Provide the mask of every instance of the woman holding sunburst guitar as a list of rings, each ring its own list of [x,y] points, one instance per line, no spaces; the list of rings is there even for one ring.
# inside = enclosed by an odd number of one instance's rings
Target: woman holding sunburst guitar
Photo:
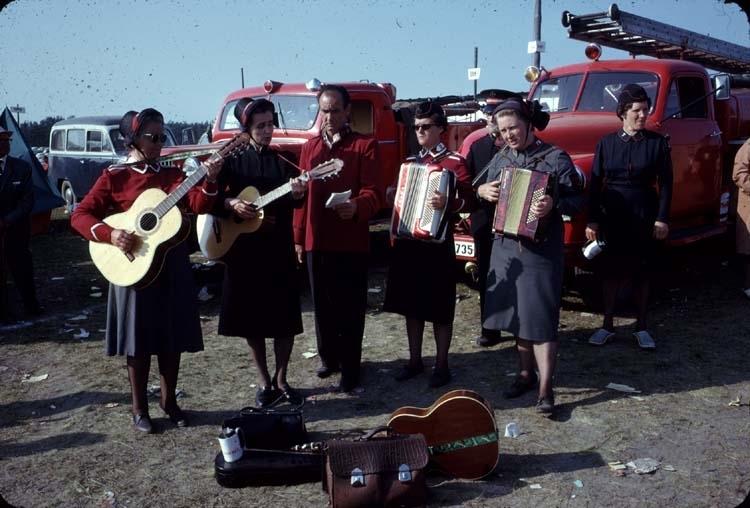
[[[274,128],[274,104],[267,100],[245,98],[237,103],[234,112],[243,130],[249,134],[250,141],[246,150],[226,159],[219,180],[219,195],[211,214],[224,218],[223,225],[242,222],[248,225],[247,232],[237,235],[222,260],[225,264],[222,300],[218,331],[222,335],[243,337],[249,345],[253,360],[258,370],[258,387],[255,397],[256,406],[267,407],[284,400],[300,405],[305,399],[287,383],[287,371],[295,336],[303,331],[292,226],[293,209],[300,204],[306,189],[305,183],[298,178],[299,170],[289,160],[293,154],[280,155],[270,147]],[[282,187],[289,183],[289,192],[258,210],[249,195],[265,195]],[[266,356],[266,338],[273,338],[275,369],[272,377],[269,371]],[[230,238],[227,229],[225,241]]]
[[[154,264],[153,277],[130,284],[118,285],[110,279],[105,344],[105,352],[107,356],[125,355],[131,388],[133,420],[136,430],[151,433],[154,429],[149,415],[147,389],[152,354],[157,355],[161,386],[160,406],[174,424],[181,428],[188,425],[187,417],[177,404],[175,391],[182,352],[195,352],[203,350],[203,345],[198,306],[184,233],[186,221],[181,209],[188,208],[196,213],[206,213],[213,204],[217,192],[216,179],[221,167],[202,169],[202,173],[187,178],[178,168],[159,166],[158,159],[165,139],[163,115],[149,107],[138,113],[130,110],[120,121],[120,130],[130,150],[126,161],[107,168],[71,216],[71,226],[91,242],[92,258],[105,276],[94,255],[96,249],[105,249],[107,262],[116,266],[111,272],[121,275],[142,261],[145,253],[164,252]],[[159,206],[141,205],[153,197],[165,196]],[[177,227],[175,232],[160,233],[169,229],[173,223]],[[151,211],[160,208],[165,212],[160,216]],[[171,199],[177,201],[168,207],[163,205]]]

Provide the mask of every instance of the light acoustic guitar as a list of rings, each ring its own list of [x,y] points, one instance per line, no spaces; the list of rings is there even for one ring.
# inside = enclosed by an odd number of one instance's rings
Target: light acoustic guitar
[[[258,212],[255,218],[244,220],[234,215],[226,218],[208,214],[197,215],[196,227],[198,242],[203,255],[210,260],[219,260],[228,252],[240,234],[256,232],[260,227],[264,217],[263,208],[292,191],[291,182],[287,182],[279,187],[261,196],[258,190],[252,186],[245,187],[236,197],[254,205]],[[331,178],[339,173],[343,167],[343,161],[339,159],[332,159],[309,170],[301,173],[299,179],[304,182],[311,180]]]
[[[497,427],[493,411],[489,403],[475,392],[467,390],[454,390],[443,395],[428,408],[404,407],[398,409],[392,414],[388,423],[397,433],[408,434],[420,433],[424,435],[429,449],[431,462],[440,469],[454,477],[473,480],[484,478],[494,470],[499,460],[499,448]]]
[[[136,239],[135,244],[131,251],[125,252],[110,243],[98,242],[89,242],[89,251],[94,264],[105,278],[115,285],[142,288],[150,284],[158,275],[162,268],[165,256],[168,251],[187,237],[191,224],[175,206],[187,193],[196,184],[206,175],[207,171],[203,163],[198,168],[188,176],[168,195],[160,189],[152,188],[142,192],[127,211],[108,216],[102,221],[116,229],[121,229],[135,233]],[[249,134],[240,132],[209,157],[210,162],[218,162],[245,146],[250,140]]]

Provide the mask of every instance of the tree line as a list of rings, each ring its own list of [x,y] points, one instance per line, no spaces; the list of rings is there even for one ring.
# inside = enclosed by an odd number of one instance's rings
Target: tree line
[[[64,119],[63,117],[48,117],[40,121],[26,122],[21,122],[20,127],[21,131],[29,146],[40,147],[48,147],[52,126],[57,122]],[[198,142],[198,138],[209,129],[210,122],[200,122],[196,123],[180,122],[168,122],[167,125],[175,135],[178,143],[183,144],[193,144]],[[192,139],[190,139],[190,132],[192,132]]]

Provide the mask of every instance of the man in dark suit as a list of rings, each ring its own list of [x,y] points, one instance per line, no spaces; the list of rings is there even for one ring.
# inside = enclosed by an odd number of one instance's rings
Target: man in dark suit
[[[30,237],[30,217],[34,199],[31,167],[23,160],[9,156],[12,133],[0,126],[0,320],[10,321],[8,298],[6,284],[6,271],[11,274],[21,296],[27,315],[34,316],[40,314],[41,309],[36,296],[33,278],[33,265],[31,252],[29,247]]]
[[[468,169],[473,180],[472,184],[474,189],[486,182],[486,175],[482,171],[503,145],[502,138],[498,135],[496,125],[492,118],[492,113],[498,104],[511,97],[521,97],[517,94],[509,91],[492,89],[481,92],[479,97],[485,99],[486,105],[483,111],[487,118],[487,135],[473,142],[466,157]],[[481,200],[480,205],[470,216],[471,231],[475,243],[478,266],[477,277],[482,323],[484,319],[484,300],[486,289],[486,279],[489,268],[489,262],[492,244],[492,223],[495,205]],[[500,330],[489,330],[483,327],[481,335],[475,339],[476,344],[483,347],[488,347],[498,344],[501,340]]]

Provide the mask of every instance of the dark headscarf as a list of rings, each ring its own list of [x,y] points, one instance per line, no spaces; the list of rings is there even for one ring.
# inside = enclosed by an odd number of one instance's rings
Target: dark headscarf
[[[234,115],[240,123],[245,131],[249,130],[253,114],[258,113],[267,112],[269,111],[275,114],[275,108],[272,102],[263,98],[258,99],[244,98],[238,101],[234,109]]]
[[[119,125],[120,132],[124,139],[125,145],[129,147],[136,146],[135,141],[140,134],[144,126],[150,122],[154,121],[164,123],[163,115],[155,109],[151,108],[147,108],[139,112],[133,111],[129,111],[123,115]]]
[[[499,112],[503,110],[511,110],[516,112],[524,120],[530,124],[536,129],[540,131],[544,130],[548,124],[550,117],[547,112],[542,111],[541,106],[537,100],[531,102],[518,97],[511,97],[497,105],[492,113],[493,117]]]
[[[647,102],[649,110],[651,106],[651,100],[644,88],[636,84],[628,84],[623,89],[619,95],[616,111],[618,118],[623,119],[625,113],[634,103],[641,102]]]

